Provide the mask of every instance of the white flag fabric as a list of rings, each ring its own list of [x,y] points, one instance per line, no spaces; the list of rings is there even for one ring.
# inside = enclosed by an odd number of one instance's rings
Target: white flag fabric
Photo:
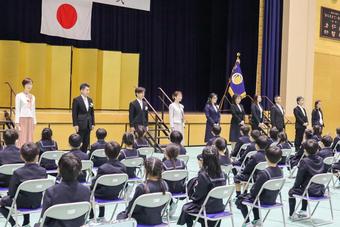
[[[93,0],[93,2],[112,5],[129,8],[137,9],[146,11],[150,11],[150,1],[152,0]],[[156,0],[159,1],[164,1],[162,0]]]
[[[42,0],[42,8],[41,29],[41,33],[46,35],[62,37],[71,39],[82,40],[91,40],[91,27],[92,5],[92,0]]]

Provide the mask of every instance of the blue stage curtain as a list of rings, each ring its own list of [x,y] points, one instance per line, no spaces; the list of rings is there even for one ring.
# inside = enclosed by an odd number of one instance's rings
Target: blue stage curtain
[[[282,28],[282,22],[283,0],[264,0],[264,12],[263,35],[262,64],[261,87],[261,94],[268,97],[269,99],[273,100],[274,97],[280,93],[280,81],[281,59]],[[264,106],[267,107],[271,105],[264,99]]]

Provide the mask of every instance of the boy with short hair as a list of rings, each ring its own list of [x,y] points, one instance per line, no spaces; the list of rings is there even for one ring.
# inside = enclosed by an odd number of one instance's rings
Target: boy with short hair
[[[74,133],[69,136],[69,144],[71,148],[72,149],[68,152],[71,153],[77,157],[81,160],[87,160],[89,159],[88,155],[81,150],[80,149],[82,144],[81,140],[82,142],[81,136],[78,134]],[[85,182],[86,180],[86,171],[84,171],[79,174],[78,179],[79,182]]]
[[[96,142],[90,146],[90,150],[89,157],[91,157],[92,153],[96,150],[105,148],[106,143],[105,139],[107,135],[107,131],[103,128],[99,128],[96,130],[96,134],[97,142]],[[103,157],[94,157],[92,160],[94,164],[94,167],[98,167],[107,162],[107,158]]]
[[[322,137],[320,142],[319,143],[319,147],[321,148],[317,153],[323,160],[328,157],[333,157],[334,155],[333,151],[331,147],[333,140],[331,136],[327,135],[326,135]],[[327,172],[331,166],[329,165],[325,165],[325,172]]]
[[[207,142],[206,146],[211,146],[218,137],[220,137],[221,130],[221,126],[217,124],[216,124],[214,125],[213,125],[211,133],[212,133],[213,137],[209,139],[209,141]]]

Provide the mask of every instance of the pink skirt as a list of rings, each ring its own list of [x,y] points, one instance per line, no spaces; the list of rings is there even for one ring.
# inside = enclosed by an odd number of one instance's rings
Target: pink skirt
[[[19,133],[18,147],[20,148],[23,144],[30,142],[33,142],[34,129],[33,118],[29,117],[20,117],[19,120],[19,124],[20,128]]]

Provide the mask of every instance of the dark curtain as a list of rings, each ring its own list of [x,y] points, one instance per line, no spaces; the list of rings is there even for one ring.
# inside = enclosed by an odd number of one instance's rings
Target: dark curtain
[[[56,45],[70,45],[82,48],[95,48],[109,50],[116,50],[133,53],[140,53],[139,85],[147,88],[147,97],[154,106],[159,107],[160,103],[157,97],[157,88],[161,87],[169,94],[176,90],[183,90],[184,98],[185,111],[202,111],[209,93],[214,92],[222,96],[229,76],[235,60],[237,52],[241,52],[241,64],[248,94],[253,94],[255,90],[257,53],[259,0],[151,0],[151,11],[149,12],[94,3],[92,15],[92,41],[79,41],[47,36],[40,34],[41,12],[41,0],[2,0],[0,18],[0,39],[13,40],[20,40],[25,42],[46,43]]]
[[[283,4],[283,0],[265,0],[264,13],[263,40],[262,67],[261,88],[261,92],[263,96],[267,96],[271,100],[280,93],[280,81],[281,59],[281,52],[282,30],[282,20]],[[264,100],[265,107],[269,107],[270,105],[267,100]]]

